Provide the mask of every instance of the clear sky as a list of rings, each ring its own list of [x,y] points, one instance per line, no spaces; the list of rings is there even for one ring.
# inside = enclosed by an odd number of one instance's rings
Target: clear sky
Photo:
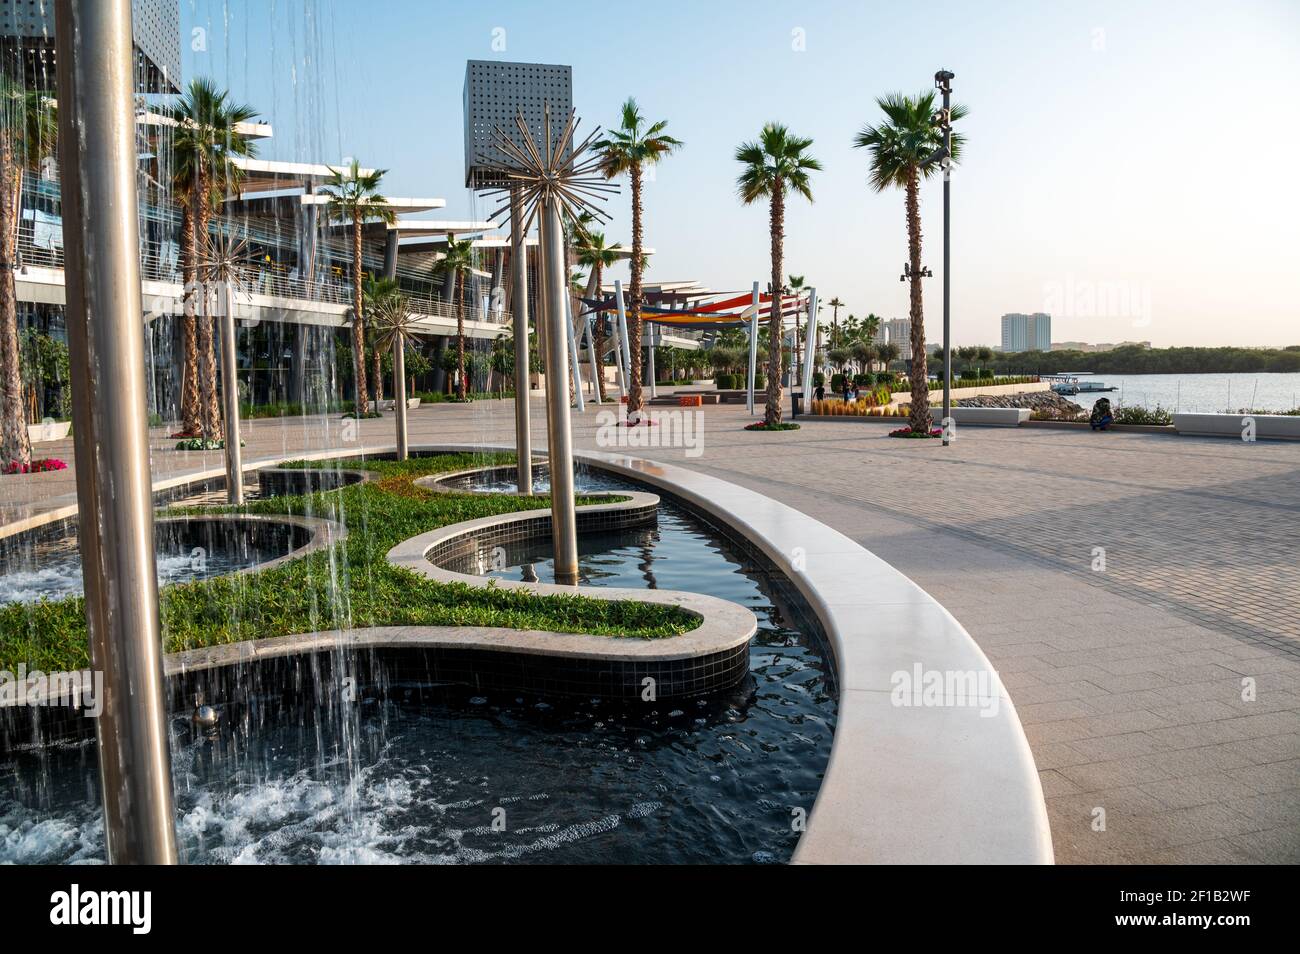
[[[334,161],[354,155],[365,165],[388,168],[388,194],[445,197],[448,219],[483,213],[491,206],[464,191],[462,92],[467,58],[572,64],[576,109],[586,125],[615,123],[620,102],[634,94],[650,119],[664,118],[686,147],[663,163],[646,192],[646,242],[656,250],[648,280],[696,279],[720,290],[741,289],[768,275],[766,209],[741,206],[735,196],[734,148],[774,118],[815,139],[812,151],[826,167],[814,180],[815,204],[792,200],[787,220],[786,271],[805,275],[825,302],[837,294],[851,313],[906,317],[904,209],[901,193],[873,194],[866,185],[867,155],[850,147],[855,132],[878,118],[877,95],[930,88],[937,68],[953,70],[955,98],[969,107],[967,156],[953,176],[953,335],[955,344],[996,343],[1003,312],[1050,311],[1055,341],[1151,340],[1155,345],[1279,345],[1300,343],[1300,195],[1292,172],[1300,140],[1292,99],[1300,62],[1300,2],[1011,2],[895,4],[745,0],[600,4],[423,0],[181,0],[184,69],[214,76],[273,123],[276,134],[261,153],[270,158]],[[936,275],[926,283],[927,339],[936,340],[941,329],[941,182],[934,178],[923,189],[925,260]],[[609,200],[611,240],[631,240],[627,190]]]

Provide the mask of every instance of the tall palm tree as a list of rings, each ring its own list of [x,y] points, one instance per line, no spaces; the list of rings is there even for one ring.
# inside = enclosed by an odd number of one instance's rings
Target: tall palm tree
[[[458,240],[448,233],[446,254],[436,261],[433,268],[435,275],[443,275],[444,281],[454,283],[458,289],[457,330],[457,362],[458,396],[460,400],[467,400],[467,379],[465,371],[465,338],[464,329],[466,290],[473,267],[472,239]]]
[[[845,304],[836,296],[831,299],[829,303],[833,310],[832,327],[828,340],[833,348],[836,343],[838,332],[838,308]]]
[[[237,190],[242,174],[235,158],[255,156],[256,145],[236,128],[258,114],[250,105],[229,102],[229,94],[208,78],[195,77],[177,103],[164,111],[176,124],[172,143],[177,191],[190,206],[193,247],[182,220],[182,276],[186,282],[185,331],[185,357],[198,366],[193,372],[183,369],[182,403],[184,419],[187,378],[198,378],[199,408],[197,416],[192,405],[188,410],[187,431],[196,416],[205,438],[218,439],[221,429],[221,409],[218,397],[213,323],[215,317],[208,314],[210,270],[205,264],[213,247],[210,231],[211,213],[226,196]],[[195,318],[195,294],[203,303],[203,319]],[[192,325],[196,325],[194,352],[190,352]]]
[[[41,159],[54,150],[57,130],[53,101],[38,92],[26,89],[8,79],[0,79],[0,418],[0,464],[15,462],[23,466],[31,462],[31,448],[24,405],[15,279],[22,187],[25,170],[37,167]]]
[[[608,179],[625,173],[630,177],[632,204],[632,246],[630,292],[627,317],[629,350],[632,357],[628,398],[629,422],[636,423],[644,406],[642,394],[641,340],[642,277],[645,265],[642,198],[644,165],[654,165],[683,145],[681,141],[665,133],[667,121],[661,120],[647,125],[634,98],[630,98],[623,104],[620,128],[609,131],[607,136],[594,145],[603,155],[603,171]]]
[[[795,332],[793,342],[793,367],[797,370],[801,363],[802,355],[800,333],[800,313],[797,309],[794,316],[795,324]],[[805,275],[788,275],[787,284],[787,289],[796,299],[806,288]]]
[[[876,193],[894,187],[904,189],[910,272],[910,307],[912,368],[910,373],[911,397],[910,425],[913,431],[928,431],[931,425],[929,406],[922,293],[922,240],[919,201],[920,182],[941,168],[939,163],[929,161],[943,144],[942,130],[935,122],[935,93],[929,90],[914,97],[899,93],[892,93],[878,99],[877,104],[885,115],[885,122],[877,126],[867,125],[854,138],[854,147],[868,149],[871,154],[869,182]],[[959,161],[964,141],[963,135],[953,133],[950,139],[953,164]],[[967,115],[966,107],[955,105],[950,110],[950,119],[955,122]]]
[[[590,278],[585,295],[589,298],[600,298],[604,270],[618,262],[618,251],[607,244],[603,232],[587,229],[578,239],[576,250],[578,264],[589,269]],[[603,362],[605,347],[602,318],[598,314],[594,324],[595,349],[598,362]],[[603,374],[599,366],[593,370],[597,384],[597,392],[601,400],[605,398]]]
[[[391,224],[395,218],[394,211],[379,192],[379,186],[387,170],[378,169],[367,172],[362,170],[355,158],[347,169],[334,169],[320,191],[329,197],[328,214],[331,221],[352,226],[353,343],[356,399],[356,413],[360,416],[369,412],[365,363],[365,315],[363,305],[362,240],[362,223],[368,220],[376,220]]]
[[[751,204],[762,198],[769,199],[769,220],[772,300],[769,323],[765,423],[770,426],[781,422],[781,350],[782,306],[781,277],[783,269],[784,214],[786,194],[792,190],[811,202],[810,172],[822,170],[819,161],[807,154],[813,139],[793,135],[783,124],[769,122],[763,128],[757,141],[744,143],[736,149],[735,157],[744,167],[736,182],[742,203]]]

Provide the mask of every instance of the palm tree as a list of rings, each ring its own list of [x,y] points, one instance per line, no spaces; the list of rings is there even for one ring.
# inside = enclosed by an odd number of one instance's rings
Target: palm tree
[[[378,356],[387,351],[392,352],[394,365],[394,404],[398,460],[407,459],[406,404],[408,396],[402,359],[407,344],[415,340],[417,320],[395,279],[384,278],[367,283],[367,309],[374,327],[374,353]]]
[[[229,102],[227,93],[210,80],[201,77],[193,79],[180,100],[163,112],[177,124],[173,138],[173,187],[183,203],[181,252],[184,287],[184,358],[182,376],[182,429],[187,433],[200,432],[209,439],[218,439],[221,429],[221,409],[217,388],[213,317],[209,315],[211,271],[210,264],[215,247],[210,232],[211,213],[227,195],[237,190],[243,174],[235,158],[255,156],[255,144],[239,132],[238,126],[257,115],[251,106]],[[201,321],[196,316],[196,300],[202,300],[204,313]]]
[[[188,409],[189,425],[197,418],[205,438],[218,439],[221,429],[221,411],[217,388],[213,317],[208,315],[210,270],[204,263],[213,247],[209,232],[212,212],[226,196],[237,189],[243,174],[235,158],[255,156],[255,145],[236,128],[258,115],[253,107],[228,101],[228,92],[220,89],[209,78],[194,78],[179,101],[164,113],[177,124],[173,138],[175,185],[190,207],[193,247],[182,223],[183,280],[187,281],[185,358],[190,359],[190,322],[198,324],[193,365],[199,365],[194,372],[183,371],[182,405],[185,418],[186,375],[198,379],[199,409],[196,416],[193,406]],[[201,322],[194,318],[195,293],[203,301],[204,315]]]
[[[578,236],[576,251],[578,264],[589,269],[590,278],[586,292],[588,298],[600,298],[604,270],[617,262],[618,254],[617,250],[607,245],[604,233],[587,229]],[[603,361],[605,348],[603,330],[603,321],[598,313],[594,326],[595,349],[598,364]],[[603,375],[599,366],[593,370],[597,384],[597,394],[602,401],[605,397]]]
[[[22,186],[25,169],[35,168],[54,148],[57,130],[53,101],[41,93],[25,89],[8,79],[0,79],[0,272],[0,377],[0,464],[15,462],[23,466],[31,462],[31,448],[24,405],[15,280]]]
[[[806,151],[812,144],[812,139],[793,135],[783,124],[766,123],[757,141],[744,143],[736,150],[735,159],[745,165],[737,181],[739,196],[744,204],[751,204],[761,198],[769,198],[770,207],[769,220],[772,299],[769,323],[765,423],[770,426],[781,422],[781,336],[782,314],[781,276],[783,268],[784,212],[786,192],[793,190],[812,202],[809,172],[821,170],[821,164]]]
[[[836,296],[831,299],[829,303],[833,311],[832,324],[832,328],[827,340],[834,346],[838,335],[838,308],[845,304]]]
[[[353,341],[357,416],[366,415],[369,410],[365,364],[365,332],[363,300],[362,247],[362,223],[367,220],[376,220],[391,224],[396,217],[393,210],[378,190],[386,170],[363,171],[355,158],[346,170],[336,168],[320,191],[329,197],[328,214],[331,221],[352,225]]]
[[[795,332],[793,342],[793,359],[792,368],[796,370],[800,367],[802,354],[800,334],[800,312],[796,309],[794,317],[795,323]],[[787,281],[787,290],[797,299],[799,295],[806,288],[805,275],[789,275]]]
[[[608,179],[625,173],[630,177],[632,204],[632,246],[630,290],[627,319],[629,351],[632,356],[628,400],[629,423],[638,422],[644,404],[642,396],[641,338],[642,278],[645,265],[642,212],[643,166],[656,164],[663,158],[682,146],[682,142],[664,132],[668,121],[664,120],[646,125],[634,98],[629,97],[622,107],[622,125],[594,145],[603,155],[603,172]]]
[[[854,147],[870,149],[871,161],[869,181],[874,191],[881,192],[890,187],[904,188],[910,272],[910,305],[912,368],[910,376],[912,401],[909,423],[913,431],[928,431],[931,425],[929,406],[921,278],[922,241],[919,202],[920,180],[931,176],[941,165],[930,160],[943,144],[942,130],[935,122],[935,93],[929,90],[914,97],[894,92],[876,100],[887,121],[878,126],[866,125],[855,138]],[[963,135],[953,133],[950,138],[951,162],[959,161],[964,141]],[[951,106],[950,119],[955,122],[968,114],[964,106]]]
[[[458,396],[461,401],[467,400],[467,384],[465,368],[465,341],[464,328],[465,306],[465,289],[472,272],[472,239],[457,240],[449,233],[447,239],[447,250],[443,257],[435,262],[433,270],[435,275],[443,275],[444,281],[454,283],[458,288],[457,331],[457,358]]]

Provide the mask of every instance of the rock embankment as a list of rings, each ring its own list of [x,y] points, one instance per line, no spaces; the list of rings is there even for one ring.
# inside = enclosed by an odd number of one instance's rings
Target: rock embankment
[[[1064,397],[1051,391],[1037,391],[1003,395],[986,395],[959,399],[954,402],[957,406],[966,407],[1009,408],[1029,408],[1037,414],[1062,419],[1073,419],[1086,412],[1083,408]]]

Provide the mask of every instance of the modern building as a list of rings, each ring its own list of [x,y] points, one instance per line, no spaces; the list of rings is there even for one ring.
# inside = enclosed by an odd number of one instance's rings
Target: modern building
[[[1017,352],[1033,350],[1044,351],[1051,351],[1051,316],[1044,313],[1025,314],[1021,313],[1008,313],[1001,317],[1001,351],[1006,352]]]
[[[904,361],[909,361],[912,355],[911,338],[911,324],[910,319],[888,319],[880,322],[873,338],[873,344],[891,343],[899,349],[899,358]]]
[[[55,72],[54,35],[54,0],[0,0],[0,56],[7,76],[20,76],[25,85],[39,89],[53,89]],[[139,93],[163,94],[177,92],[181,78],[180,31],[180,12],[177,0],[132,0],[133,28],[136,63],[136,88]]]

